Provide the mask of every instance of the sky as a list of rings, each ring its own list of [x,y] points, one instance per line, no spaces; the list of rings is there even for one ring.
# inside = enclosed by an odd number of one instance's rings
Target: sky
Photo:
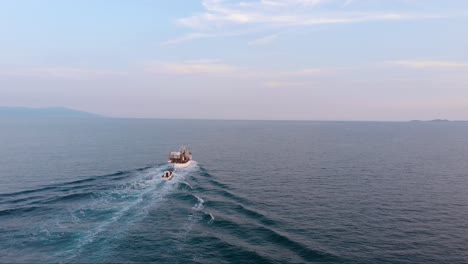
[[[204,119],[291,120],[365,120],[388,121],[445,118],[455,120],[468,120],[468,0],[166,0],[120,0],[106,1],[84,0],[13,0],[0,2],[0,106],[16,106],[39,107],[62,106],[115,117]]]

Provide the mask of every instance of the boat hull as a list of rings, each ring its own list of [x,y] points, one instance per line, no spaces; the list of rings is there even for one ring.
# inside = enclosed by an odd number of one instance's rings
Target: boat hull
[[[191,166],[193,162],[191,159],[190,161],[189,161],[185,163],[173,163],[174,167],[177,168],[186,168]]]
[[[167,177],[162,177],[162,179],[168,181],[172,179],[173,177],[173,173],[171,176]]]

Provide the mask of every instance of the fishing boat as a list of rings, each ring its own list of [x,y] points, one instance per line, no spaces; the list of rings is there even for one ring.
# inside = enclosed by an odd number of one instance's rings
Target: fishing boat
[[[162,176],[162,179],[165,180],[171,180],[174,176],[174,175],[173,171],[165,171]]]
[[[192,153],[187,149],[188,148],[184,146],[177,152],[170,152],[169,155],[169,163],[173,164],[175,168],[185,168],[189,167],[192,163]]]

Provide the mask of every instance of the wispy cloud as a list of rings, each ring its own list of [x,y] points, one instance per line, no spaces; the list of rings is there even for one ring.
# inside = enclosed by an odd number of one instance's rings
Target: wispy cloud
[[[222,77],[226,77],[239,80],[240,79],[251,82],[261,83],[264,86],[272,87],[289,86],[304,86],[300,84],[306,84],[312,80],[327,73],[335,72],[335,69],[329,68],[310,68],[288,69],[272,69],[250,68],[229,64],[220,60],[214,59],[197,59],[199,60],[176,61],[155,61],[145,63],[145,70],[147,74],[155,75],[159,76],[164,75],[173,75]]]
[[[360,12],[351,11],[343,12],[343,8],[350,5],[355,1],[345,0],[258,0],[246,2],[238,0],[202,0],[203,12],[195,14],[191,16],[178,19],[177,23],[181,26],[194,30],[194,32],[173,40],[166,41],[165,44],[177,44],[201,38],[223,37],[233,31],[242,32],[242,29],[246,30],[245,35],[249,33],[248,29],[252,28],[252,26],[268,28],[270,30],[273,28],[285,28],[311,26],[327,24],[337,24],[360,23],[372,21],[397,21],[417,19],[426,19],[440,17],[442,15],[411,13],[407,13],[399,11],[383,10]],[[278,35],[272,35],[265,37],[260,37],[255,40],[248,44],[255,45],[258,43],[270,42],[278,37]],[[401,2],[401,0],[387,0],[390,1]]]
[[[163,46],[172,45],[173,45],[182,43],[187,42],[192,40],[208,38],[214,37],[217,35],[202,33],[190,33],[185,35],[174,39],[168,40],[160,44]]]
[[[425,68],[468,68],[468,62],[445,61],[424,60],[404,60],[400,61],[393,61],[387,62],[387,64],[401,66],[405,67],[422,69]]]
[[[345,1],[342,5],[342,7],[346,7],[351,5],[357,0],[349,0]]]
[[[258,9],[231,9],[227,7],[211,8],[207,9],[206,13],[198,14],[190,17],[179,19],[178,23],[183,26],[199,30],[203,30],[214,29],[236,25],[264,24],[284,27],[303,26],[308,26],[324,24],[352,23],[381,20],[403,20],[432,17],[426,15],[406,14],[390,12],[345,13],[329,12],[314,12],[313,8],[304,8],[310,12],[288,10],[291,3],[282,8]]]
[[[330,0],[262,0],[258,2],[253,1],[253,2],[248,3],[242,2],[239,4],[242,6],[263,6],[278,7],[293,6],[291,5],[300,6],[314,6],[328,2],[330,2]]]
[[[240,69],[234,66],[223,63],[218,60],[213,60],[203,59],[199,60],[176,62],[152,62],[148,63],[146,67],[146,71],[150,73],[161,74],[189,75],[193,75],[220,74],[231,74],[238,71]]]
[[[282,72],[281,75],[288,76],[314,76],[319,75],[325,72],[326,71],[330,71],[330,69],[314,68],[305,68],[297,70]]]
[[[272,35],[264,36],[253,40],[248,43],[248,45],[253,46],[258,46],[265,45],[274,41],[279,37],[279,34],[274,34]]]
[[[266,87],[279,88],[283,88],[300,87],[305,87],[310,86],[310,84],[305,82],[301,82],[275,81],[270,81],[262,83],[264,84],[262,85]]]

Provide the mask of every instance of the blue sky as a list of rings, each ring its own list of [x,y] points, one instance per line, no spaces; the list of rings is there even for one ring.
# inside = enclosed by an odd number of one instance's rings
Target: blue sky
[[[98,1],[92,0],[21,0],[0,2],[0,106],[64,106],[119,117],[166,118],[345,120],[397,120],[441,118],[468,119],[468,0],[288,0],[173,0],[169,1],[133,0]]]

